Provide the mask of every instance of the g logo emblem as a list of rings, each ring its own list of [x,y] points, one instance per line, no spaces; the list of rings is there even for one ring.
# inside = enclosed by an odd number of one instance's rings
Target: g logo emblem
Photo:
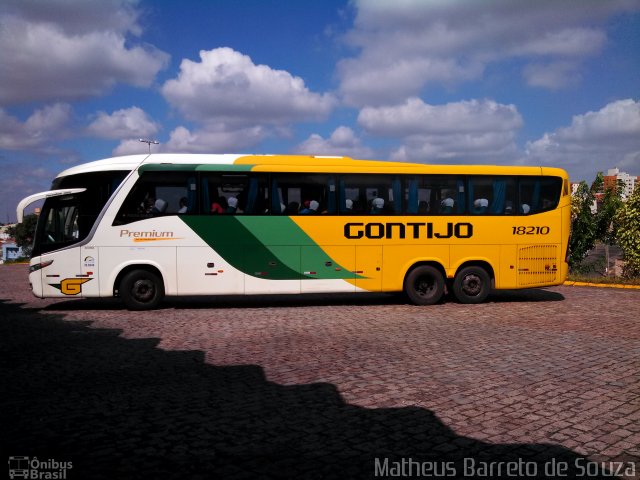
[[[68,295],[77,295],[81,293],[83,284],[91,280],[91,278],[68,278],[62,280],[60,284],[50,284],[54,287],[59,289],[63,294]]]

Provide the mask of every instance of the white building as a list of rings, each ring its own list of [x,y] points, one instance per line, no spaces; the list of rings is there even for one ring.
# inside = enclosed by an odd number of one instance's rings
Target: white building
[[[638,177],[629,174],[625,172],[620,172],[618,168],[612,168],[614,169],[609,169],[605,178],[605,187],[609,185],[615,185],[619,180],[624,181],[625,187],[621,195],[622,199],[625,200],[633,193],[635,187],[638,180]]]

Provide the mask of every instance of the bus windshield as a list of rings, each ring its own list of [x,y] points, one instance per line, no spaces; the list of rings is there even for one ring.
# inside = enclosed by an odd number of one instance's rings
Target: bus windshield
[[[32,256],[36,256],[76,244],[86,239],[100,213],[114,191],[128,173],[128,171],[113,171],[82,174],[58,178],[52,183],[52,190],[79,187],[85,187],[85,191],[78,193],[53,197],[45,200],[38,222]]]

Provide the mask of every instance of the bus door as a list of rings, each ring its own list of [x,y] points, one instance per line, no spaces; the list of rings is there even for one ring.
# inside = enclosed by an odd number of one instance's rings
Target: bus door
[[[74,192],[67,195],[57,195],[46,199],[41,216],[44,217],[39,221],[36,236],[37,253],[44,252],[50,252],[41,256],[41,262],[52,261],[51,264],[41,269],[42,281],[42,296],[47,297],[82,297],[87,284],[94,280],[84,275],[81,265],[81,249],[73,246],[86,236],[85,228],[80,217],[81,192]]]

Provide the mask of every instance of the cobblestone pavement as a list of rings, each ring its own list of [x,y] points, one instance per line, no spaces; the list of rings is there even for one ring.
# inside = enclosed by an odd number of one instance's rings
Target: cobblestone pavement
[[[161,310],[141,313],[127,312],[117,300],[38,300],[28,290],[26,265],[0,266],[0,421],[3,457],[18,456],[71,463],[66,479],[187,478],[191,479],[298,478],[391,478],[400,474],[449,474],[453,478],[496,478],[512,467],[516,478],[608,478],[611,468],[630,478],[640,477],[640,290],[564,287],[495,293],[482,305],[460,305],[450,300],[430,308],[407,305],[397,295],[299,296],[168,300]]]

